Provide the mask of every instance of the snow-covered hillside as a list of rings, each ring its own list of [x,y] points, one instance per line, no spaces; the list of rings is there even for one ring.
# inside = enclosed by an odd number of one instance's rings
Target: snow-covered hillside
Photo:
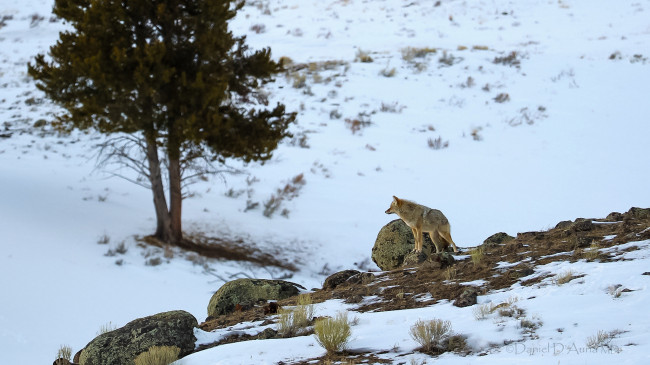
[[[442,210],[451,222],[453,239],[461,247],[476,246],[493,233],[538,230],[578,216],[603,217],[610,212],[650,206],[648,183],[650,160],[647,147],[650,83],[650,0],[595,2],[586,0],[466,1],[250,0],[231,25],[235,34],[245,34],[252,48],[271,47],[274,58],[288,57],[294,64],[269,87],[270,98],[299,113],[292,140],[284,143],[266,165],[230,163],[246,173],[221,177],[192,186],[193,196],[184,202],[185,229],[243,242],[258,249],[270,251],[300,267],[291,280],[310,288],[319,287],[326,275],[347,268],[375,269],[369,257],[378,230],[392,218],[383,214],[394,194]],[[278,277],[287,273],[235,262],[188,260],[180,251],[165,259],[162,250],[139,246],[134,237],[151,233],[155,225],[151,192],[95,169],[94,146],[104,137],[80,133],[60,137],[40,122],[51,120],[58,109],[49,103],[26,74],[26,64],[38,53],[45,53],[65,26],[51,16],[51,0],[1,1],[0,6],[0,243],[0,349],[7,363],[50,363],[62,343],[78,351],[108,322],[119,327],[132,319],[167,310],[185,309],[202,321],[210,295],[226,280],[243,276]],[[575,267],[586,274],[585,283],[539,292],[496,293],[482,300],[501,300],[503,296],[537,297],[525,304],[544,321],[541,341],[579,340],[566,323],[564,335],[555,335],[556,323],[570,321],[569,314],[558,314],[558,303],[593,304],[586,299],[601,294],[604,287],[636,274],[647,259],[642,254],[637,261]],[[360,330],[375,333],[368,337],[357,333],[358,347],[416,346],[404,333],[408,320],[442,310],[442,305],[428,311],[380,314],[386,318],[360,316]],[[632,300],[600,301],[591,309],[612,321],[595,328],[607,330],[638,317],[647,284],[634,276]],[[305,185],[270,218],[263,215],[261,205],[298,174],[304,174]],[[309,337],[286,341],[268,362],[311,357],[320,351]],[[628,341],[640,344],[611,356],[635,364],[648,352],[646,342],[635,338]],[[456,330],[465,333],[478,326],[473,318],[450,308]],[[509,360],[503,352],[473,359],[485,362]],[[636,320],[630,333],[647,333],[649,323]],[[596,361],[596,356],[560,359],[564,363]],[[610,270],[621,276],[610,283],[601,280]],[[544,362],[547,358],[517,356],[518,361]],[[163,258],[161,265],[146,265],[155,257]],[[258,345],[277,348],[275,339]],[[237,354],[237,344],[221,351]],[[127,253],[106,256],[123,246]],[[389,330],[395,337],[376,338]],[[467,360],[444,355],[449,362]],[[228,363],[249,361],[241,356]]]

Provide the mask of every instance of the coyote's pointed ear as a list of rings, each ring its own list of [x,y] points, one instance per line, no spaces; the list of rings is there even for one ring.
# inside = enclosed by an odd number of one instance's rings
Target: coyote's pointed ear
[[[394,200],[394,201],[398,206],[402,204],[400,203],[402,203],[400,199],[395,196],[393,196]]]

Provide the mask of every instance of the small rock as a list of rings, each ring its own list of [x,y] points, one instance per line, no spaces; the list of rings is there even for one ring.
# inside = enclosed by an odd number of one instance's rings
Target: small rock
[[[576,239],[576,247],[579,248],[585,248],[590,246],[597,239],[593,237],[587,236],[578,236]]]
[[[440,253],[435,253],[431,254],[427,260],[427,264],[428,263],[434,264],[437,268],[442,269],[452,266],[455,262],[454,256],[448,252],[442,252]]]
[[[428,256],[425,252],[421,252],[411,251],[404,256],[404,258],[402,266],[404,267],[411,266],[415,266],[420,264],[424,262],[428,257]]]
[[[277,337],[277,331],[272,329],[273,328],[267,328],[261,332],[257,335],[257,339],[272,339]]]
[[[375,277],[372,273],[366,272],[364,273],[359,273],[352,276],[347,280],[348,283],[365,285],[370,283],[374,281]]]
[[[478,289],[472,287],[468,287],[470,288],[465,289],[461,295],[453,302],[453,305],[459,307],[465,307],[477,304]]]
[[[361,273],[356,270],[344,270],[331,275],[324,280],[323,287],[324,290],[330,290],[335,288],[345,282],[351,277],[355,275]]]
[[[582,219],[580,218],[576,220],[576,222],[572,225],[571,229],[577,232],[588,231],[592,230],[594,226],[591,220],[587,219]]]
[[[344,299],[344,302],[350,304],[355,304],[359,303],[363,301],[363,296],[356,294],[358,295],[353,295]]]
[[[611,212],[606,218],[607,221],[612,222],[618,222],[623,220],[624,219],[624,215],[618,212]]]
[[[535,272],[533,268],[529,267],[526,267],[518,271],[520,277],[523,277],[531,275]]]
[[[494,234],[489,237],[485,240],[484,239],[483,245],[487,247],[491,247],[496,246],[514,239],[515,238],[503,232],[499,232],[499,233]]]

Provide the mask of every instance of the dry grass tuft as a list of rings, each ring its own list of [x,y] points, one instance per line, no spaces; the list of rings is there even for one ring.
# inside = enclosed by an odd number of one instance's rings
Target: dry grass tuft
[[[298,297],[296,308],[290,309],[281,309],[278,311],[279,315],[278,324],[278,333],[284,337],[290,337],[298,335],[302,331],[311,324],[314,314],[314,307],[311,296],[310,294],[303,294]]]
[[[422,349],[426,352],[430,352],[436,349],[440,349],[440,345],[442,341],[450,336],[452,332],[451,322],[438,319],[432,319],[434,320],[426,321],[419,320],[410,328],[410,334],[413,339],[421,345]]]
[[[351,333],[350,324],[348,321],[347,312],[339,312],[335,318],[327,318],[317,321],[314,326],[314,330],[317,342],[331,354],[345,350],[346,346],[350,339]]]
[[[180,352],[180,348],[173,346],[154,346],[150,348],[146,352],[142,353],[135,358],[134,363],[136,365],[167,365],[177,360]]]

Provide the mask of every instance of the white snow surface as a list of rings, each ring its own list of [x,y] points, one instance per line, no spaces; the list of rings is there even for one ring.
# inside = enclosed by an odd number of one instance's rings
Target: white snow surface
[[[511,233],[545,229],[564,219],[605,216],[612,211],[626,212],[631,206],[650,207],[648,139],[650,128],[650,0],[597,2],[582,0],[462,1],[250,0],[231,25],[235,34],[245,35],[252,50],[271,46],[273,58],[288,57],[295,63],[342,61],[343,65],[306,74],[306,87],[295,88],[293,78],[281,76],[268,87],[271,103],[281,102],[298,114],[293,130],[297,143],[283,143],[266,164],[229,162],[245,173],[214,178],[190,187],[194,194],[184,202],[184,228],[218,237],[241,238],[262,250],[272,250],[301,268],[290,280],[310,288],[319,287],[326,274],[348,268],[377,269],[368,258],[379,228],[396,217],[383,214],[394,194],[442,210],[452,223],[452,236],[460,247],[476,246],[496,231]],[[277,277],[287,273],[236,262],[208,260],[205,267],[185,260],[179,252],[158,266],[144,265],[150,257],[163,257],[160,250],[138,247],[134,237],[152,233],[155,223],[151,192],[95,168],[95,145],[105,138],[90,132],[61,136],[31,126],[40,119],[50,120],[60,110],[45,99],[27,74],[27,63],[54,44],[65,24],[51,17],[52,0],[0,1],[0,236],[0,350],[4,364],[39,364],[52,362],[60,345],[69,344],[76,353],[92,339],[102,325],[121,326],[134,319],[167,310],[184,309],[203,321],[209,297],[227,280],[242,277]],[[496,318],[476,321],[470,308],[457,308],[446,302],[426,308],[378,313],[356,313],[353,306],[331,301],[317,305],[317,315],[329,315],[345,309],[358,318],[350,349],[392,350],[380,356],[399,362],[433,363],[436,359],[417,353],[407,330],[418,319],[450,319],[455,331],[466,336],[476,355],[464,357],[449,353],[439,357],[447,363],[647,363],[650,357],[648,302],[649,243],[643,240],[625,261],[609,263],[551,263],[536,271],[562,272],[568,269],[586,275],[559,287],[548,280],[534,287],[517,287],[480,297],[479,302],[501,302],[513,296],[539,326],[536,340],[525,336],[517,323]],[[247,342],[220,346],[182,359],[183,364],[270,364],[317,357],[324,354],[312,336]],[[259,208],[246,211],[247,199],[261,204],[301,172],[306,183],[295,199],[283,203],[288,216],[265,217]],[[600,331],[621,331],[607,351],[586,349],[586,339]],[[434,48],[438,51],[410,61],[402,55],[405,47]],[[615,299],[606,288],[619,284],[632,290]],[[492,62],[515,51],[519,66]],[[346,119],[371,122],[354,133],[346,125]],[[128,252],[114,256],[104,256],[123,242]],[[439,138],[448,147],[434,150],[427,143]],[[510,98],[502,104],[493,100],[502,92]],[[358,62],[363,50],[374,62]],[[102,237],[110,238],[108,244],[97,244]],[[304,135],[308,149],[297,142]],[[393,77],[381,75],[395,69]]]

